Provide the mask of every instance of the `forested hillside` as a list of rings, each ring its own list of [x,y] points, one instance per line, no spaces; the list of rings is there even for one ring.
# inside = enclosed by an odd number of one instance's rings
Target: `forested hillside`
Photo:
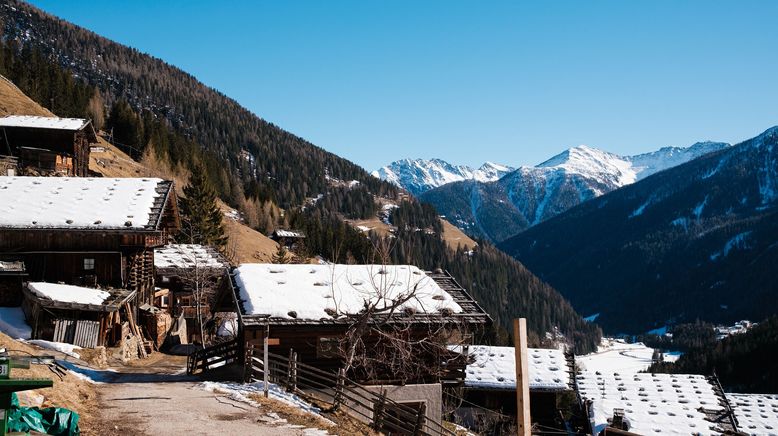
[[[696,347],[687,350],[676,363],[662,363],[653,365],[648,371],[655,372],[716,374],[727,391],[755,393],[778,393],[778,317],[771,317],[743,334],[732,335],[711,346]]]
[[[112,138],[137,159],[149,153],[185,174],[202,164],[209,180],[224,201],[243,212],[249,224],[263,232],[281,224],[302,229],[308,236],[303,254],[340,262],[374,260],[378,235],[370,234],[370,240],[343,219],[376,216],[379,196],[381,201],[399,203],[398,189],[367,174],[363,169],[255,116],[234,101],[197,81],[194,77],[162,61],[123,46],[48,15],[20,2],[0,4],[3,27],[2,73],[19,82],[20,88],[44,106],[51,106],[59,116],[87,116],[114,133]],[[526,316],[536,342],[555,327],[576,344],[579,352],[591,351],[599,339],[599,328],[585,322],[554,289],[537,279],[519,263],[485,244],[472,252],[452,251],[441,238],[442,229],[435,210],[410,197],[390,214],[398,230],[391,240],[391,261],[416,264],[426,269],[447,268],[473,294],[502,327],[508,327],[512,317]],[[278,205],[286,210],[281,217]]]
[[[778,291],[774,273],[778,260],[778,128],[774,127],[748,141],[667,170],[583,204],[505,241],[500,246],[569,298],[578,311],[586,315],[600,314],[595,320],[607,331],[615,333],[642,333],[661,326],[700,320],[728,324],[741,319],[761,319],[775,314]]]

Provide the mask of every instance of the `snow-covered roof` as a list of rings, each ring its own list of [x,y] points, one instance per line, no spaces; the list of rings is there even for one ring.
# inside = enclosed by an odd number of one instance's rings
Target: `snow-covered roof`
[[[726,394],[738,422],[738,431],[752,435],[778,435],[778,395],[752,394]]]
[[[36,295],[50,300],[59,302],[92,305],[101,305],[112,295],[104,290],[62,284],[58,284],[42,282],[29,282],[26,287]]]
[[[277,237],[290,238],[303,238],[306,236],[301,232],[281,229],[278,229],[274,230],[273,235]]]
[[[154,250],[154,263],[156,268],[228,268],[229,264],[217,251],[210,247],[206,247],[198,244],[170,244]]]
[[[578,390],[583,399],[592,401],[590,420],[595,434],[599,434],[608,424],[608,419],[613,417],[615,409],[623,409],[625,418],[630,424],[629,432],[641,434],[671,434],[680,435],[699,434],[703,435],[720,434],[725,430],[734,430],[725,418],[718,423],[710,421],[727,413],[724,403],[724,399],[716,390],[714,384],[703,375],[677,374],[658,374],[640,373],[626,374],[583,371],[577,378]]]
[[[340,315],[357,313],[362,309],[364,301],[378,301],[380,292],[386,297],[383,301],[387,302],[414,291],[416,296],[402,305],[401,312],[407,310],[417,314],[439,314],[444,310],[454,314],[464,312],[461,306],[432,279],[417,267],[406,265],[372,265],[244,264],[235,269],[235,283],[238,288],[244,315],[269,315],[276,318],[307,320],[333,319],[332,312]]]
[[[474,388],[493,389],[516,389],[516,379],[515,352],[514,347],[475,345],[471,345],[468,352],[475,358],[475,362],[468,365],[466,371],[465,386]],[[570,383],[571,371],[563,351],[556,349],[543,349],[529,348],[528,353],[528,365],[530,389],[537,390],[571,390]]]
[[[0,216],[0,228],[121,229],[142,229],[155,224],[152,219],[160,213],[161,205],[157,203],[163,200],[170,188],[170,183],[156,178],[93,178],[71,177],[0,177],[0,202],[3,206],[3,212]]]
[[[12,115],[0,118],[0,127],[19,127],[49,129],[75,131],[80,130],[88,124],[89,120],[78,118],[64,118],[22,115]]]

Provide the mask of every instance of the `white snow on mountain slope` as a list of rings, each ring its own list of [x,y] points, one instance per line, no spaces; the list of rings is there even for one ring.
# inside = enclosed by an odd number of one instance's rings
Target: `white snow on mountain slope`
[[[374,176],[402,187],[415,194],[419,194],[448,183],[465,180],[475,180],[481,182],[490,182],[495,181],[512,172],[531,173],[533,178],[544,178],[569,174],[578,175],[609,187],[613,189],[630,184],[658,172],[687,162],[702,155],[728,147],[726,143],[708,141],[696,143],[689,147],[665,147],[656,151],[632,156],[621,156],[585,145],[570,148],[533,167],[526,166],[515,169],[505,165],[488,162],[477,169],[462,165],[453,165],[441,159],[404,159],[396,161],[373,172]],[[606,192],[595,192],[598,196]]]
[[[504,165],[487,162],[477,169],[462,165],[453,165],[441,159],[404,159],[394,162],[373,172],[372,175],[404,188],[413,194],[417,195],[434,188],[453,182],[465,180],[476,180],[482,182],[493,181],[514,170],[512,168]]]

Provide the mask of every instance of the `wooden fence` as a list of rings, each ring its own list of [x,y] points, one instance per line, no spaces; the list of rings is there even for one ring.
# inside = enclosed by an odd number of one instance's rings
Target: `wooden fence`
[[[266,363],[262,347],[249,346],[246,351],[246,382],[263,381],[266,377],[269,382],[278,385],[321,407],[325,411],[343,410],[359,420],[367,423],[376,430],[388,434],[395,434],[427,436],[456,434],[439,423],[426,417],[426,402],[418,403],[418,407],[396,402],[388,398],[385,391],[377,392],[370,390],[347,378],[343,370],[333,374],[298,361],[296,353],[292,350],[288,357],[268,353]]]
[[[187,363],[187,374],[192,375],[204,372],[208,370],[232,363],[238,362],[242,363],[244,359],[241,353],[241,347],[239,341],[237,339],[219,344],[196,351],[188,356]]]

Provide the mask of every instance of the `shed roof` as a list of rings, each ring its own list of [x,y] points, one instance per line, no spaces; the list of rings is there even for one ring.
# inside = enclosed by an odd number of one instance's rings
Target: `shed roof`
[[[198,267],[201,268],[229,268],[229,262],[217,251],[211,247],[195,244],[169,244],[163,247],[155,249],[154,256],[154,264],[157,269],[186,269]]]
[[[107,290],[83,287],[71,285],[42,282],[28,282],[26,288],[27,295],[33,297],[44,307],[52,308],[100,311],[114,311],[135,295],[135,291],[131,291],[123,289],[111,289]]]
[[[305,238],[305,234],[303,232],[299,231],[280,229],[276,229],[270,236],[281,238]]]
[[[154,178],[92,178],[70,177],[0,177],[0,202],[3,212],[0,216],[0,229],[65,229],[98,230],[118,229],[127,230],[158,230],[164,208],[171,190],[172,182]]]
[[[96,142],[96,136],[90,120],[79,118],[67,118],[21,115],[12,115],[0,118],[0,128],[6,127],[11,128],[23,128],[70,131],[79,131],[88,127],[88,133],[92,142]]]
[[[474,357],[475,361],[467,365],[465,383],[466,387],[481,389],[506,389],[515,390],[516,383],[515,348],[502,346],[471,345],[468,350],[470,355]],[[558,391],[572,390],[571,383],[572,372],[571,363],[560,349],[548,349],[528,348],[529,387],[533,390]]]
[[[90,122],[86,119],[76,118],[66,118],[20,115],[12,115],[0,118],[0,127],[19,127],[77,131],[83,128]]]
[[[462,291],[466,298],[456,299],[425,272],[414,266],[407,265],[308,265],[244,264],[234,270],[234,280],[243,317],[268,316],[276,323],[300,324],[348,322],[345,315],[359,313],[365,301],[389,301],[402,298],[412,292],[416,296],[402,304],[398,316],[413,316],[414,321],[424,317],[459,316],[476,316],[479,322],[486,322],[488,318],[484,311],[477,312],[462,306],[473,301]]]
[[[754,394],[728,394],[726,395],[734,412],[738,422],[738,431],[752,435],[778,435],[778,395]]]
[[[724,396],[715,380],[701,375],[689,374],[659,374],[641,373],[625,374],[584,371],[576,377],[579,393],[582,399],[592,401],[590,421],[593,429],[593,434],[599,434],[608,424],[608,419],[612,417],[615,409],[623,409],[625,417],[630,423],[629,432],[641,434],[658,434],[685,435],[693,434],[712,435],[735,430],[732,420],[727,416],[728,412]]]

